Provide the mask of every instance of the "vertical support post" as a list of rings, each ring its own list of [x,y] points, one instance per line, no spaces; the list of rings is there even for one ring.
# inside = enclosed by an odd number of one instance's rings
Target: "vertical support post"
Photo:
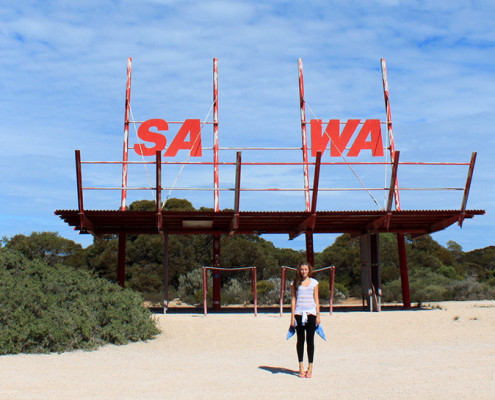
[[[310,211],[310,204],[309,181],[308,152],[307,139],[306,125],[305,104],[304,88],[303,71],[303,63],[301,58],[299,58],[298,61],[299,93],[300,95],[300,107],[301,127],[302,141],[303,163],[304,185],[305,203],[306,211]]]
[[[167,313],[168,309],[169,284],[169,262],[168,264],[169,259],[168,254],[169,256],[169,248],[168,233],[164,232],[163,236],[164,256],[164,309],[164,313]]]
[[[314,267],[314,256],[313,237],[313,233],[311,232],[307,232],[305,233],[306,241],[306,256],[307,262],[311,264],[312,267]]]
[[[257,271],[256,267],[253,267],[252,272],[253,291],[254,301],[254,315],[257,316],[257,310],[258,306],[257,301]]]
[[[330,281],[329,279],[330,285],[330,303],[329,301],[330,309],[330,315],[334,314],[333,313],[333,303],[334,299],[335,275],[335,268],[333,265],[330,270]]]
[[[316,213],[317,201],[318,194],[319,180],[320,173],[321,163],[322,152],[317,152],[315,163],[314,177],[313,190],[311,206],[311,213],[314,214]]]
[[[475,163],[477,154],[478,153],[474,152],[472,154],[469,168],[464,191],[463,200],[461,206],[461,212],[458,223],[462,228],[462,224],[465,217],[465,211],[467,204],[468,197],[470,189]]]
[[[390,103],[389,94],[389,90],[386,65],[385,59],[381,59],[381,65],[382,79],[384,94],[385,105],[387,118],[387,132],[390,143],[389,148],[392,163],[395,162],[395,157],[396,157],[394,140],[392,122]],[[396,210],[400,210],[400,203],[399,186],[398,179],[396,179],[395,184],[394,193]]]
[[[131,84],[131,78],[132,60],[129,56],[127,66],[127,79],[125,101],[124,131],[123,155],[122,176],[122,183],[121,206],[121,210],[124,211],[126,210],[127,178],[128,170],[128,152],[129,142],[130,106]]]
[[[82,177],[81,158],[80,154],[80,150],[75,150],[76,174],[77,185],[78,203],[78,210],[80,221],[80,226],[81,232],[85,228],[84,207],[83,200]]]
[[[208,271],[207,268],[203,267],[202,272],[203,270],[203,294],[204,312],[204,316],[208,315],[207,314],[207,302],[208,286],[208,282],[207,275]]]
[[[376,311],[381,311],[381,293],[382,295],[381,286],[380,257],[379,254],[379,233],[371,233],[370,236],[370,258],[372,291],[373,301],[373,309]]]
[[[405,242],[405,238],[403,233],[397,233],[397,237],[399,258],[401,281],[402,292],[404,309],[411,309],[410,291],[409,287],[408,270],[406,249]]]
[[[156,151],[156,208],[157,228],[159,232],[162,232],[163,226],[162,216],[161,193],[162,192],[161,185],[161,170],[162,172],[161,163],[161,151]]]
[[[236,162],[235,183],[235,189],[234,208],[234,212],[237,216],[239,214],[240,198],[240,193],[241,175],[242,157],[242,153],[243,152],[239,151],[236,154]]]
[[[221,244],[220,235],[214,233],[213,238],[213,298],[213,310],[220,310],[221,306],[221,274],[219,268],[221,267],[220,256],[220,246]]]
[[[369,232],[360,235],[360,251],[361,273],[362,290],[363,302],[363,307],[365,299],[368,306],[369,311],[373,311],[372,295],[371,272],[370,242],[370,236]]]
[[[125,287],[125,273],[126,253],[125,255],[126,249],[126,233],[119,233],[118,252],[118,259],[117,280],[119,285],[123,288]]]
[[[219,211],[219,165],[219,145],[218,122],[218,59],[214,57],[213,62],[213,135],[213,144],[214,166],[214,211],[217,212]]]
[[[283,315],[283,299],[285,291],[286,285],[286,267],[282,267],[281,277],[280,292],[280,317],[284,316]]]
[[[82,178],[82,174],[81,161],[80,150],[75,150],[76,173],[77,185],[78,201],[78,205],[79,213],[83,213],[84,211],[83,199]]]
[[[236,161],[235,184],[234,208],[234,214],[231,223],[229,236],[233,235],[239,226],[239,213],[240,195],[240,191],[241,169],[242,161],[241,152],[239,151],[236,156]]]
[[[394,158],[392,167],[390,183],[389,188],[389,192],[387,204],[387,209],[386,207],[387,212],[390,212],[392,208],[393,200],[397,181],[398,165],[400,153],[400,151],[397,151]]]

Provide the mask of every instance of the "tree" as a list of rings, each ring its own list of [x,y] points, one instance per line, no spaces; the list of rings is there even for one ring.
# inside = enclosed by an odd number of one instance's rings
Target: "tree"
[[[18,251],[24,255],[30,260],[38,259],[49,265],[62,264],[78,267],[84,264],[82,246],[71,240],[60,237],[58,233],[54,232],[33,232],[29,237],[22,234],[15,235],[10,239],[4,238],[4,244],[6,248]]]
[[[316,255],[315,260],[315,266],[318,268],[331,265],[336,267],[336,281],[344,285],[348,289],[361,285],[360,247],[359,238],[351,238],[349,234],[344,234],[339,236],[331,246],[325,248],[323,252]]]

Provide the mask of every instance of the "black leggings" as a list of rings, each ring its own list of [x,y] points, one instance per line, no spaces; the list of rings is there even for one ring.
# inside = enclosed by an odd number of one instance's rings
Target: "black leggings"
[[[298,357],[299,362],[303,362],[304,346],[305,338],[307,342],[307,351],[308,359],[309,363],[313,363],[314,351],[314,336],[316,328],[316,315],[308,315],[306,324],[302,325],[302,315],[294,315],[297,323],[296,328],[297,338],[297,342],[296,346]]]

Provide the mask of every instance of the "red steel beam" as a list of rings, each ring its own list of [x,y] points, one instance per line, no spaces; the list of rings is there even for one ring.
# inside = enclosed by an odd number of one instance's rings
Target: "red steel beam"
[[[385,227],[388,231],[392,215],[391,211],[385,215],[379,217],[374,220],[365,226],[366,230],[368,230],[375,231]]]
[[[219,211],[219,194],[218,190],[219,186],[219,163],[219,136],[218,129],[219,125],[218,118],[218,106],[219,108],[218,99],[218,59],[214,57],[213,62],[213,135],[213,141],[214,173],[214,211]]]
[[[126,233],[119,233],[118,252],[118,259],[117,280],[119,285],[123,288],[125,287],[125,273],[126,253],[125,255],[126,247]]]
[[[391,157],[392,162],[394,162],[396,156],[392,123],[391,109],[390,105],[389,92],[386,64],[385,59],[381,59],[381,65],[382,79],[384,95],[385,104],[387,119],[387,132],[389,139],[390,143],[390,147],[389,149]],[[394,191],[395,199],[396,211],[401,209],[400,205],[399,186],[398,179],[396,179]]]
[[[81,161],[80,150],[75,150],[76,174],[77,187],[78,201],[78,211],[79,217],[80,231],[86,233],[88,232],[95,236],[99,238],[99,235],[96,234],[94,224],[89,220],[85,214],[84,207],[83,195],[82,174],[82,165]]]
[[[242,163],[242,154],[239,150],[236,155],[236,163],[235,186],[234,209],[234,215],[231,224],[231,231],[229,234],[229,236],[233,234],[238,229],[239,225],[239,215],[240,193],[241,167]]]
[[[330,308],[330,315],[332,315],[333,311],[334,294],[335,286],[335,268],[333,265],[330,270],[330,300],[329,304]]]
[[[257,271],[256,267],[253,267],[252,272],[252,285],[253,289],[254,305],[254,315],[257,316],[258,301],[257,300]]]
[[[80,214],[84,213],[83,196],[82,174],[81,161],[80,150],[75,150],[76,173],[77,186],[78,204],[78,209]]]
[[[314,257],[313,236],[313,232],[306,232],[305,236],[306,240],[306,258],[307,262],[311,264],[312,267],[314,267]]]
[[[396,188],[397,180],[398,165],[400,153],[400,151],[397,151],[394,158],[393,163],[391,174],[389,193],[387,205],[387,211],[390,212],[392,208],[393,201],[395,188]]]
[[[310,203],[309,180],[308,155],[307,137],[306,126],[305,101],[304,89],[303,70],[303,63],[301,58],[299,58],[298,61],[299,90],[300,98],[300,107],[301,127],[302,141],[303,163],[304,186],[305,190],[305,203],[306,211],[310,211]]]
[[[286,266],[285,268],[283,265],[281,274],[280,293],[280,299],[279,301],[280,313],[281,318],[283,314],[283,300],[286,287]]]
[[[207,314],[207,301],[208,287],[207,270],[204,266],[202,270],[203,274],[203,297],[204,313],[205,317]]]
[[[156,208],[157,228],[159,232],[163,234],[163,226],[162,213],[161,196],[162,189],[161,186],[161,170],[162,172],[161,163],[161,152],[156,150]]]
[[[213,271],[213,310],[220,310],[221,306],[221,271],[219,270],[221,267],[220,249],[221,245],[220,234],[213,234],[213,267],[215,268]]]
[[[127,79],[125,101],[124,131],[123,155],[122,178],[121,210],[124,211],[126,210],[127,181],[128,167],[127,163],[128,159],[129,137],[129,125],[130,107],[131,85],[131,78],[132,60],[129,56],[127,66]]]
[[[165,231],[165,233],[162,233],[164,249],[164,260],[163,258],[164,264],[164,313],[166,313],[168,309],[169,289],[169,244],[168,235]]]
[[[317,199],[319,182],[320,173],[320,169],[322,153],[321,152],[317,152],[315,164],[314,179],[312,196],[311,213],[313,214],[317,213],[316,212]]]
[[[464,192],[461,208],[461,215],[459,216],[459,220],[458,224],[462,227],[463,222],[465,218],[465,212],[471,184],[472,180],[477,153],[473,152],[472,154],[465,187]]]
[[[403,305],[405,309],[410,309],[411,307],[410,292],[409,285],[408,270],[406,249],[405,242],[405,237],[403,233],[398,233],[397,236],[398,247],[399,259],[400,270],[401,282],[403,301]]]
[[[316,213],[317,199],[319,182],[321,159],[322,153],[318,151],[316,158],[314,176],[314,180],[312,196],[311,209],[311,215],[298,225],[295,233],[289,234],[289,239],[291,240],[303,233],[308,231],[313,231],[315,226],[316,220]]]

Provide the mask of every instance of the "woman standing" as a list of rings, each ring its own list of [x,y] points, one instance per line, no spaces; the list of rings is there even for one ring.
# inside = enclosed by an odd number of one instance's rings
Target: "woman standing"
[[[314,337],[315,331],[320,322],[320,309],[319,302],[318,281],[311,277],[313,270],[311,265],[307,262],[301,262],[297,268],[296,277],[291,286],[292,301],[291,302],[291,326],[295,327],[297,335],[297,342],[296,346],[299,364],[299,377],[304,378],[312,378],[314,350]],[[308,368],[304,373],[303,358],[305,340],[307,344]]]

